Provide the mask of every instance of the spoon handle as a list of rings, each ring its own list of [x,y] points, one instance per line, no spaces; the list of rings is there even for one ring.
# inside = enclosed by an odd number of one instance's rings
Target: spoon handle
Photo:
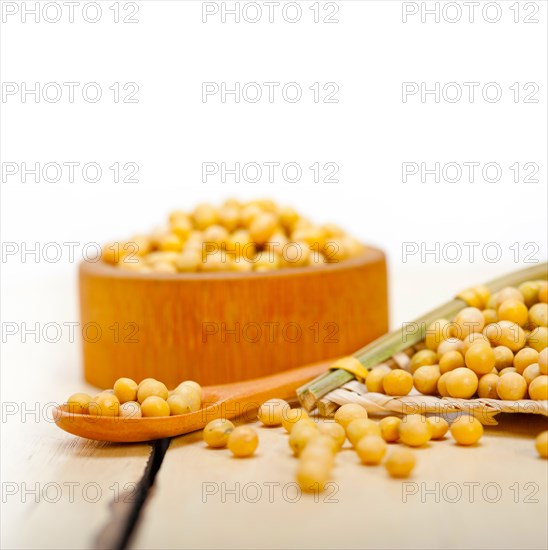
[[[241,416],[243,421],[250,421],[256,418],[255,412],[264,401],[274,398],[288,399],[295,397],[295,392],[298,387],[326,371],[333,361],[317,363],[276,374],[238,383],[210,387],[211,394],[215,396],[215,403],[203,403],[206,414],[205,423],[210,418],[222,416],[229,418]]]

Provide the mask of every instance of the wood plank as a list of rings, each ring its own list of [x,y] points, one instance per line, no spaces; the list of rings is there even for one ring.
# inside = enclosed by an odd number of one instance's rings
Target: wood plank
[[[118,494],[121,499],[125,487],[131,489],[143,474],[151,449],[149,444],[120,445],[86,440],[72,436],[58,429],[51,419],[51,403],[61,401],[77,390],[96,393],[97,389],[83,383],[79,361],[79,342],[70,343],[65,339],[53,345],[43,340],[35,342],[31,336],[26,342],[13,338],[2,346],[2,392],[1,453],[2,480],[1,547],[7,548],[92,548],[97,532],[104,527],[111,514],[111,502]],[[56,319],[72,319],[76,317],[61,314]],[[32,319],[32,306],[26,309]],[[30,289],[29,303],[34,295]],[[42,298],[42,307],[47,299]]]
[[[290,548],[546,548],[548,541],[546,522],[548,515],[548,463],[536,456],[532,437],[546,427],[546,419],[527,415],[506,415],[499,426],[488,428],[480,444],[473,448],[458,447],[450,437],[416,450],[417,468],[408,480],[390,479],[383,467],[367,467],[360,464],[354,451],[347,446],[338,455],[331,490],[319,495],[298,494],[294,484],[296,462],[289,450],[286,435],[281,428],[269,429],[258,427],[261,442],[256,458],[234,459],[227,450],[206,449],[198,432],[173,440],[158,477],[156,489],[149,501],[132,548]]]

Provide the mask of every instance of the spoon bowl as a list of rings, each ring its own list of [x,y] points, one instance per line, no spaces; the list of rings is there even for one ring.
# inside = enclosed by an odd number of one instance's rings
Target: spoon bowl
[[[199,430],[212,420],[219,418],[234,418],[239,417],[246,421],[250,421],[256,419],[256,411],[263,402],[272,398],[288,399],[295,396],[295,389],[327,370],[333,361],[328,361],[286,371],[282,373],[243,382],[203,387],[202,408],[195,412],[176,416],[135,418],[129,417],[81,414],[70,412],[66,406],[57,407],[54,415],[57,426],[67,432],[80,437],[103,441],[132,443],[172,437]]]

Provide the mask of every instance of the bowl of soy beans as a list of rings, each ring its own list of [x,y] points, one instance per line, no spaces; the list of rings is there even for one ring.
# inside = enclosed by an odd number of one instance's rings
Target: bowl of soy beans
[[[106,243],[98,260],[82,262],[79,272],[80,302],[85,378],[98,387],[111,387],[116,379],[126,375],[138,380],[153,376],[173,387],[180,379],[198,379],[207,385],[250,379],[351,353],[386,332],[388,326],[386,266],[384,252],[363,244],[336,225],[314,223],[292,208],[279,205],[270,200],[243,201],[229,199],[220,204],[200,204],[188,211],[174,210],[162,226],[150,232]]]

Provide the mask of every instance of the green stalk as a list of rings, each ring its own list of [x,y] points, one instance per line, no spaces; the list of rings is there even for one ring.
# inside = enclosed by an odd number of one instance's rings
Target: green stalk
[[[304,408],[309,411],[314,409],[319,399],[334,389],[341,386],[355,378],[354,375],[347,371],[340,369],[335,369],[324,374],[316,378],[308,385],[297,389],[297,394],[299,401]]]
[[[435,321],[443,318],[452,319],[461,309],[467,305],[463,300],[457,298],[433,310],[411,323],[406,323],[399,329],[384,335],[362,348],[353,354],[362,364],[365,368],[369,369],[398,353],[422,341],[425,337],[427,327]],[[309,411],[314,409],[319,399],[355,377],[349,372],[339,369],[322,374],[307,384],[297,389],[297,396],[302,406]],[[488,282],[485,286],[493,293],[498,291],[507,286],[516,286],[526,281],[545,278],[548,270],[548,264],[544,263],[507,274]]]
[[[338,405],[331,401],[325,398],[321,398],[323,399],[318,400],[317,405],[318,411],[320,415],[325,418],[332,417],[338,408]]]

